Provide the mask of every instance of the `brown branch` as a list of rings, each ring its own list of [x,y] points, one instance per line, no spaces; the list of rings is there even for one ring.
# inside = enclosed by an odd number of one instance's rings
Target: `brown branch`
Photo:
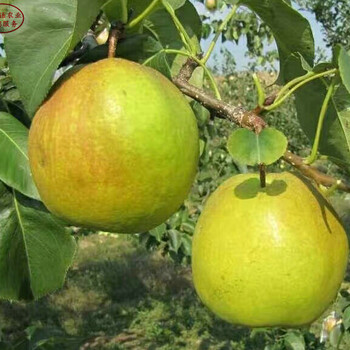
[[[296,155],[289,151],[286,151],[283,157],[284,160],[296,168],[302,173],[309,178],[313,179],[317,183],[324,186],[329,187],[337,184],[338,189],[346,192],[350,192],[350,186],[342,181],[340,183],[339,180],[332,177],[319,171],[319,170],[314,167],[305,164],[303,158]]]
[[[216,112],[217,116],[227,119],[237,124],[242,127],[247,128],[256,132],[260,132],[266,125],[265,121],[254,113],[246,110],[241,107],[234,107],[229,104],[217,99],[204,91],[190,84],[188,81],[191,77],[192,73],[197,66],[197,63],[190,58],[182,68],[179,74],[173,80],[173,81],[185,95],[186,95],[201,103],[205,107]]]
[[[267,126],[266,122],[259,116],[260,110],[248,111],[241,107],[235,107],[212,96],[203,90],[196,87],[188,82],[192,75],[193,71],[197,68],[198,64],[193,59],[189,58],[183,66],[177,76],[173,78],[174,84],[186,95],[201,103],[205,107],[215,112],[215,116],[218,117],[227,119],[241,127],[247,128],[258,133],[265,127]],[[313,180],[318,184],[328,187],[330,187],[337,184],[339,189],[350,193],[350,187],[349,185],[321,172],[314,167],[311,166],[304,163],[303,159],[287,150],[283,157],[285,161],[297,169],[307,177]],[[265,105],[269,105],[273,103],[275,96],[270,96],[265,100]]]
[[[118,41],[121,37],[124,31],[124,25],[122,22],[118,21],[116,22],[112,22],[108,41],[108,57],[110,58],[114,58]]]

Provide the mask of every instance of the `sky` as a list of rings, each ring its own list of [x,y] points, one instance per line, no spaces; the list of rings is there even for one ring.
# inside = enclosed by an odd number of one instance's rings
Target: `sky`
[[[244,38],[239,41],[238,46],[233,42],[225,42],[223,45],[231,52],[232,52],[237,64],[236,69],[240,71],[241,70],[245,70],[249,61],[245,56],[246,48],[246,42]],[[313,31],[315,42],[316,47],[323,48],[326,52],[326,54],[330,55],[330,49],[327,48],[324,41],[324,36],[321,25],[316,21],[315,17],[312,13],[305,11],[301,11],[304,17],[308,19],[311,25]],[[196,1],[192,0],[190,1],[194,3],[199,14],[205,14],[209,16],[213,16],[217,19],[224,18],[228,11],[226,10],[220,11],[216,11],[212,13],[207,10],[204,5]],[[220,49],[222,45],[219,40],[212,55],[209,61],[209,66],[216,66],[218,62],[217,61],[222,59],[220,53]],[[207,40],[203,40],[201,44],[203,51],[206,51],[210,43],[213,36],[210,36]],[[276,48],[275,43],[267,49],[272,49]],[[0,34],[0,42],[3,42],[3,38]],[[215,53],[218,55],[215,58]],[[297,7],[294,5],[295,9]]]
[[[237,65],[237,70],[244,70],[247,66],[248,60],[245,56],[245,52],[247,51],[245,39],[241,39],[237,45],[233,42],[226,42],[223,44],[233,55],[236,61]],[[321,48],[325,50],[327,55],[330,55],[330,50],[326,46],[324,40],[324,36],[321,25],[316,21],[315,16],[311,13],[307,11],[300,11],[304,17],[306,17],[310,23],[313,31],[315,42],[315,46]],[[216,11],[212,13],[206,9],[204,5],[196,1],[190,0],[194,3],[197,10],[199,14],[205,14],[209,16],[213,16],[217,19],[224,18],[228,11],[226,10],[221,11]],[[217,60],[214,54],[216,53],[220,62],[220,49],[222,45],[219,41],[215,48],[214,52],[209,61],[209,66],[214,66],[218,64]],[[203,51],[207,51],[206,50],[211,42],[212,36],[201,43]],[[267,49],[271,49],[277,48],[275,44],[274,44]],[[299,10],[297,6],[293,7]]]

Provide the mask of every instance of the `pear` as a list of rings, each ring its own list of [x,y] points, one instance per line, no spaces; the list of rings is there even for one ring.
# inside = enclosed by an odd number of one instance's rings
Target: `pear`
[[[327,308],[334,299],[344,277],[348,259],[348,240],[341,222],[331,205],[311,183],[289,172],[278,174],[267,174],[267,188],[261,188],[258,174],[244,174],[232,177],[221,185],[209,198],[196,226],[193,242],[192,263],[194,284],[200,298],[206,306],[221,318],[234,324],[252,327],[296,327],[309,324],[318,318]]]
[[[43,202],[52,213],[71,224],[111,232],[129,233],[144,232],[157,226],[169,218],[181,205],[188,194],[196,173],[199,154],[199,139],[195,116],[185,97],[170,81],[157,71],[134,62],[121,59],[109,58],[83,67],[61,83],[36,113],[29,133],[29,159],[34,180]]]
[[[215,10],[217,6],[217,0],[206,0],[205,5],[208,10]]]

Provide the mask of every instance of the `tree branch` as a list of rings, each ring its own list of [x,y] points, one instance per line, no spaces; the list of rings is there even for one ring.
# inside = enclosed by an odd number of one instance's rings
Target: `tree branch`
[[[207,108],[214,112],[216,117],[224,118],[240,126],[254,131],[258,133],[265,127],[267,126],[266,122],[259,116],[260,110],[248,111],[241,107],[236,107],[215,98],[203,90],[196,87],[189,83],[189,81],[194,71],[198,66],[198,63],[190,57],[182,67],[178,75],[173,79],[174,84],[186,95],[197,101]],[[283,157],[285,161],[297,169],[307,177],[313,180],[318,184],[328,187],[337,185],[338,189],[348,192],[350,192],[350,187],[349,185],[321,172],[314,167],[305,164],[303,159],[289,151],[286,151]],[[270,96],[265,101],[265,105],[271,105],[273,102],[276,96]]]
[[[124,24],[119,21],[115,21],[111,23],[111,27],[108,42],[109,42],[108,49],[108,57],[110,58],[114,58],[118,42],[118,41],[123,34],[124,30]]]
[[[173,80],[173,81],[183,93],[199,102],[205,107],[217,113],[217,117],[225,118],[237,124],[242,127],[247,128],[256,132],[260,132],[266,125],[264,120],[253,112],[248,111],[241,107],[234,107],[210,95],[204,91],[190,84],[188,81],[191,77],[194,70],[198,65],[195,61],[189,58],[178,74]]]

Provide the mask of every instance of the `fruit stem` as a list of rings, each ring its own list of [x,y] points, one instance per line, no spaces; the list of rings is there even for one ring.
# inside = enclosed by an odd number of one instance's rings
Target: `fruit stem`
[[[259,166],[260,180],[260,184],[261,188],[265,188],[266,186],[266,165],[264,163],[260,163]]]
[[[124,24],[119,21],[115,21],[111,23],[111,27],[110,32],[109,39],[108,58],[114,58],[115,56],[118,41],[124,29]]]

